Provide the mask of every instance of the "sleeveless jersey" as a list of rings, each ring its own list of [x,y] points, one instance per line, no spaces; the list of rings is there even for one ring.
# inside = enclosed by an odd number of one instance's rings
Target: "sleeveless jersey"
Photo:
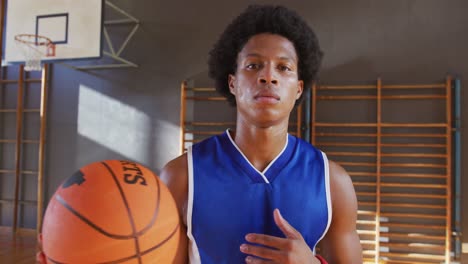
[[[315,252],[315,247],[328,230],[331,220],[331,209],[328,166],[326,155],[308,143],[291,135],[287,135],[286,145],[280,154],[261,173],[252,165],[236,145],[228,132],[207,139],[190,147],[187,154],[189,184],[187,214],[187,234],[189,238],[189,249],[190,263],[216,264],[231,263],[244,263],[246,255],[239,250],[241,244],[246,243],[245,234],[256,233],[285,237],[274,221],[273,210],[277,207],[283,216],[294,228],[300,232],[311,249]]]

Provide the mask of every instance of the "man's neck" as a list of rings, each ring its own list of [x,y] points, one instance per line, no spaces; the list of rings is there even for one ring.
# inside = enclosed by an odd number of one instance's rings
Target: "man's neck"
[[[256,127],[243,124],[238,120],[235,133],[230,133],[236,144],[250,162],[257,170],[262,171],[277,157],[284,148],[286,143],[287,125],[280,125],[263,128]]]

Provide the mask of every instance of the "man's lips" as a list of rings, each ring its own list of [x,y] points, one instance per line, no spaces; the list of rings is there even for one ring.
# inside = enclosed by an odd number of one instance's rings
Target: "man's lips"
[[[264,100],[279,101],[280,99],[280,98],[277,94],[271,93],[259,93],[253,98],[256,100]]]

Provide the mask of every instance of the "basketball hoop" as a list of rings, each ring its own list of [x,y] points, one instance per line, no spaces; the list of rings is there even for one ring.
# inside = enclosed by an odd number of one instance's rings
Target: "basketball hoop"
[[[38,71],[42,69],[41,60],[42,56],[51,57],[55,56],[55,44],[48,38],[43,36],[31,34],[20,34],[15,36],[15,41],[17,46],[21,51],[24,56],[25,60],[25,71]]]

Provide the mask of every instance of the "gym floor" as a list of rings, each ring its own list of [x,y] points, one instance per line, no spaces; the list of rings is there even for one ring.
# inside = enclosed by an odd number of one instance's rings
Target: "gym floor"
[[[35,230],[19,230],[15,235],[10,227],[0,227],[0,263],[24,264],[28,264],[35,263],[36,247],[37,247],[36,232]]]

